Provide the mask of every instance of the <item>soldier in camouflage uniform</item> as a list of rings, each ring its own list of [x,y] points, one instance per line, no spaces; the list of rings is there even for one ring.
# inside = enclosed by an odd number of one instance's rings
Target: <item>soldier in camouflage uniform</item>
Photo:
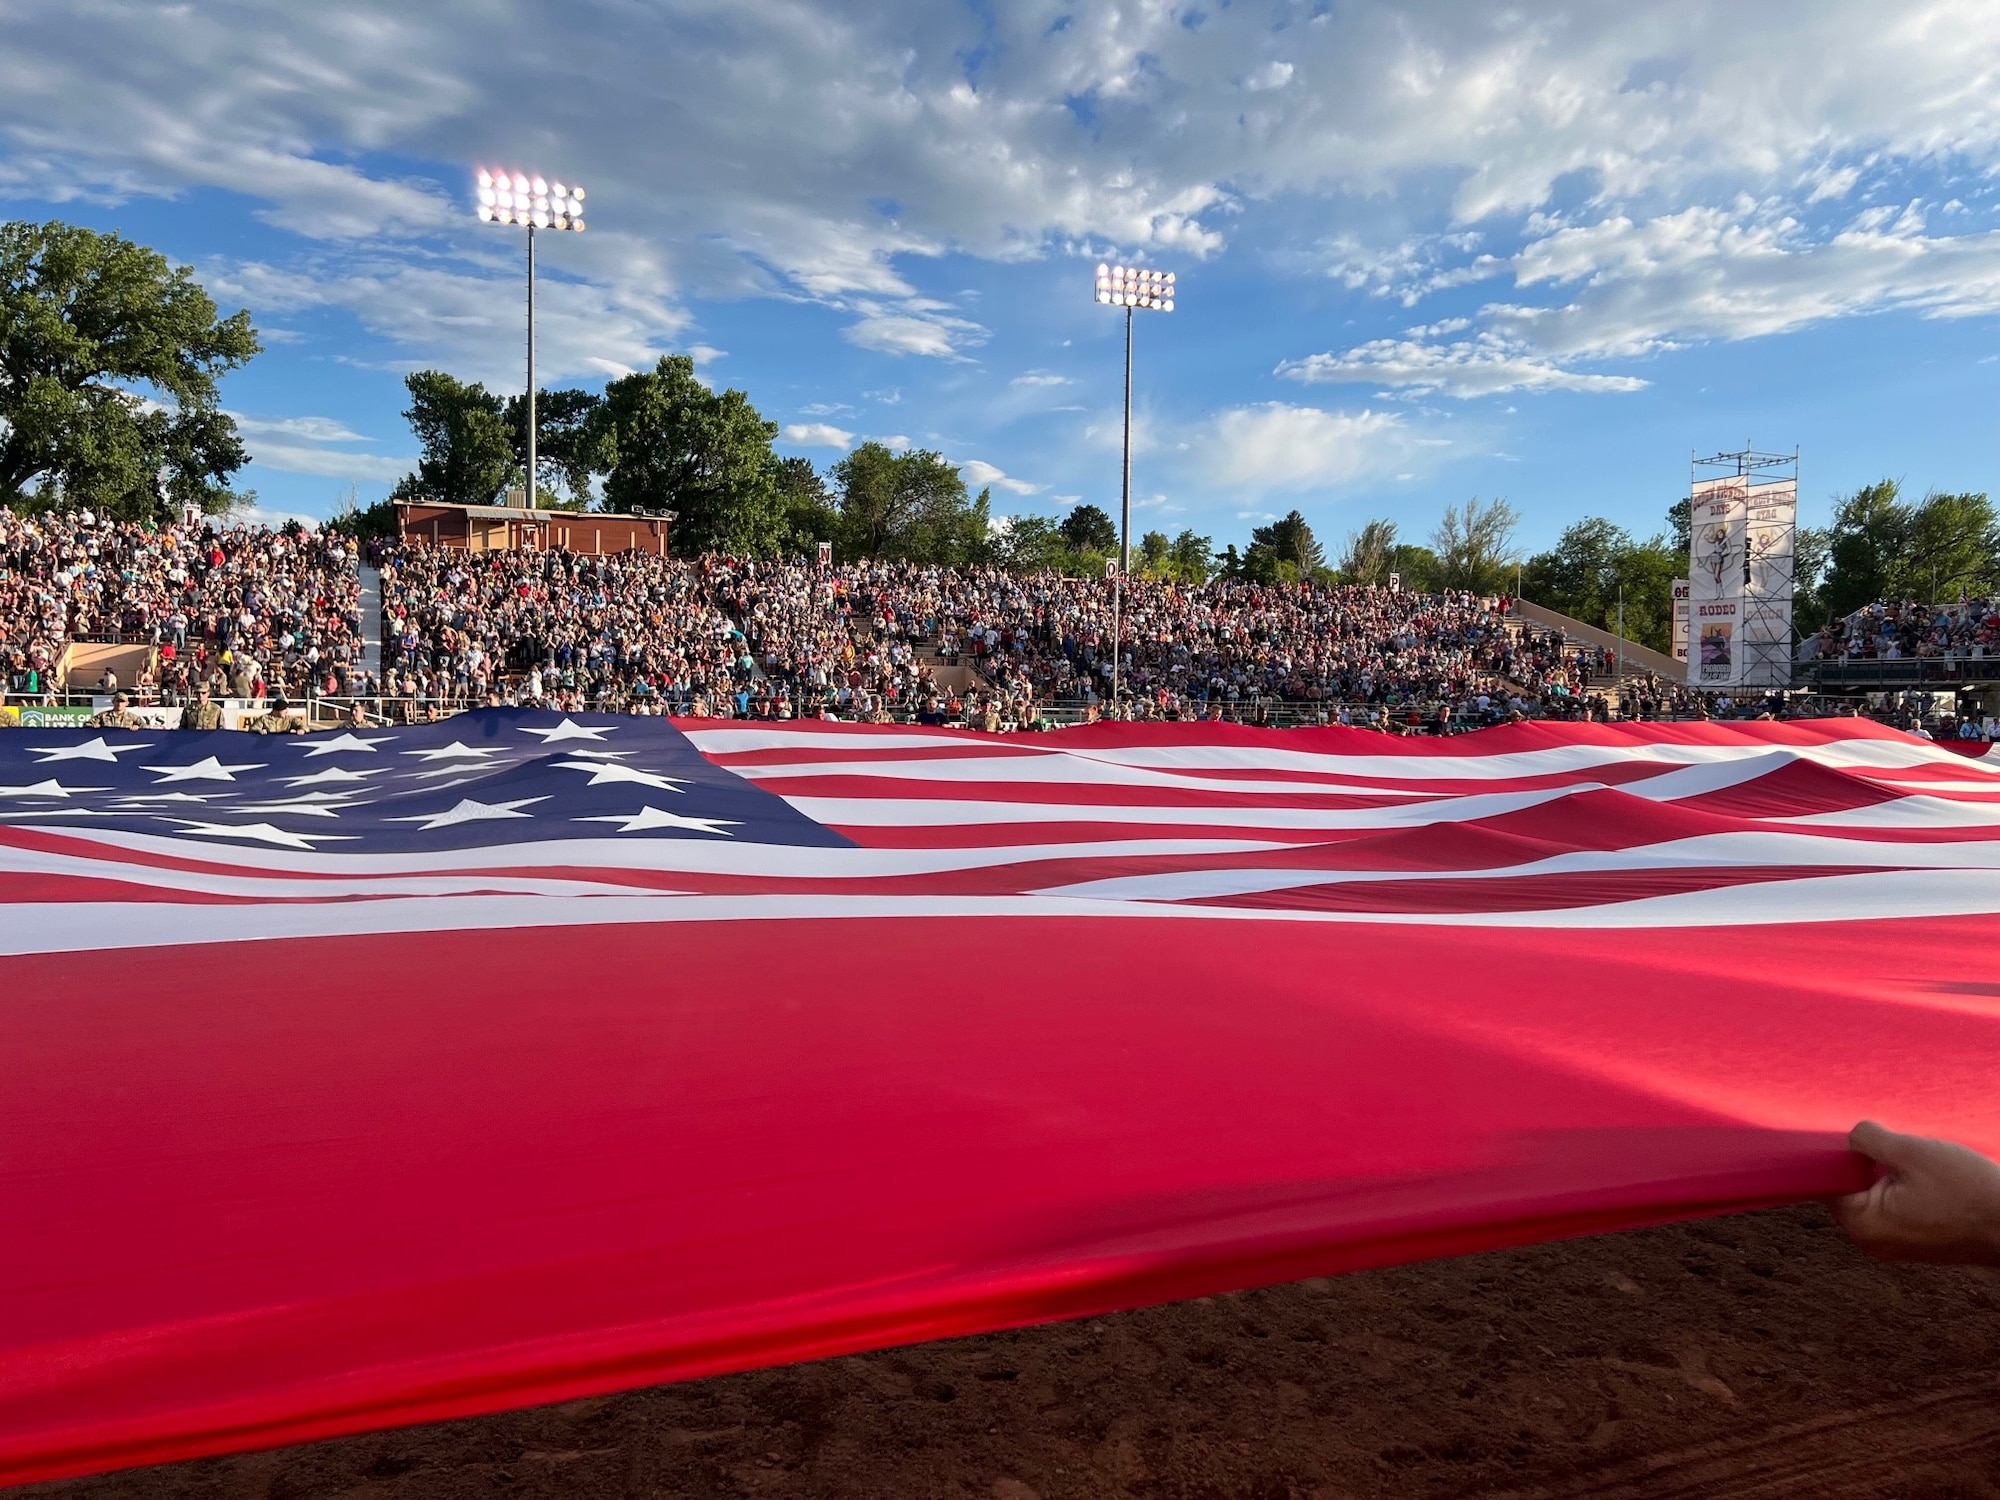
[[[214,730],[222,727],[221,707],[212,702],[209,688],[205,683],[198,688],[196,701],[183,707],[180,728],[192,730]]]
[[[112,708],[95,714],[85,721],[86,727],[131,729],[135,730],[146,727],[144,721],[130,711],[128,694],[122,691],[115,694]]]
[[[270,711],[244,721],[242,727],[249,732],[263,734],[304,732],[308,727],[305,718],[288,715],[282,711],[286,706],[282,698],[273,701]]]

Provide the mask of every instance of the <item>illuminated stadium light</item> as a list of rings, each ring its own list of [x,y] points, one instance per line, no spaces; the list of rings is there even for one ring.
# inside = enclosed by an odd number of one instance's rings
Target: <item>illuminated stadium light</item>
[[[1100,264],[1097,269],[1095,300],[1101,304],[1167,312],[1173,311],[1176,280],[1175,273],[1153,269]]]
[[[538,229],[582,233],[586,227],[583,215],[584,188],[517,171],[481,169],[476,171],[476,218],[482,223],[524,227],[527,233],[527,336],[528,452],[526,493],[531,510],[536,500],[537,439],[534,320],[535,234]]]

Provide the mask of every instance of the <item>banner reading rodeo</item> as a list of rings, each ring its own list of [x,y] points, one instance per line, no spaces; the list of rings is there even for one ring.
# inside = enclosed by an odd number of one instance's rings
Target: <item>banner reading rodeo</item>
[[[1706,688],[1789,686],[1792,667],[1792,603],[1796,510],[1796,480],[1792,478],[1756,483],[1753,476],[1733,475],[1694,481],[1692,492],[1687,658],[1689,683]]]

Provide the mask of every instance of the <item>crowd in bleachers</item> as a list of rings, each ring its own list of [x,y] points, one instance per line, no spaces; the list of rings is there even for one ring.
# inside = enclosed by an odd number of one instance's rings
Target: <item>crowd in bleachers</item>
[[[202,685],[221,698],[353,697],[405,718],[496,701],[588,710],[778,719],[812,716],[1027,725],[1051,715],[1337,722],[1442,732],[1521,717],[1606,718],[1615,663],[1604,651],[1523,625],[1504,599],[1363,587],[1131,579],[1118,591],[1108,580],[866,562],[825,568],[806,563],[530,550],[472,553],[418,543],[374,549],[382,574],[382,674],[366,672],[356,546],[333,529],[265,528],[200,519],[153,530],[80,512],[32,517],[0,509],[0,643],[12,695],[41,692],[68,642],[109,641],[155,647],[140,679],[116,684],[146,702],[183,703]],[[1715,706],[1679,685],[1639,677],[1624,687],[1625,715],[1680,718]]]
[[[383,554],[385,694],[415,703],[507,701],[762,719],[831,714],[846,718],[939,717],[944,721],[1032,722],[1046,710],[1111,711],[1114,618],[1120,630],[1117,713],[1166,718],[1269,716],[1274,704],[1368,722],[1435,715],[1466,726],[1522,715],[1582,717],[1595,712],[1590,683],[1612,670],[1602,654],[1511,623],[1501,600],[1461,594],[1424,595],[1364,587],[1131,580],[1119,596],[1105,579],[864,563],[835,568],[715,557],[676,560],[641,553],[595,556],[557,550],[470,553],[415,543]]]
[[[296,695],[357,687],[363,628],[353,545],[333,530],[229,524],[208,518],[153,529],[80,511],[33,515],[0,507],[0,649],[11,694],[37,694],[55,686],[49,679],[69,643],[101,641],[154,647],[153,681],[118,685],[177,702],[204,681],[229,696]]]
[[[1876,601],[1845,618],[1828,621],[1817,641],[1819,659],[1834,661],[1939,659],[1944,660],[1978,660],[2000,657],[2000,600],[1983,599],[1948,605],[1927,605],[1914,600]]]

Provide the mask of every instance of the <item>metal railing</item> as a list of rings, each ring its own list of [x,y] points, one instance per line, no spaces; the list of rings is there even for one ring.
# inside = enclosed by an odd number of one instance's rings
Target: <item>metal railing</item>
[[[1888,659],[1821,659],[1802,665],[1802,676],[1822,690],[1832,687],[1854,690],[1886,690],[2000,685],[2000,657],[1974,658],[1959,656]]]

